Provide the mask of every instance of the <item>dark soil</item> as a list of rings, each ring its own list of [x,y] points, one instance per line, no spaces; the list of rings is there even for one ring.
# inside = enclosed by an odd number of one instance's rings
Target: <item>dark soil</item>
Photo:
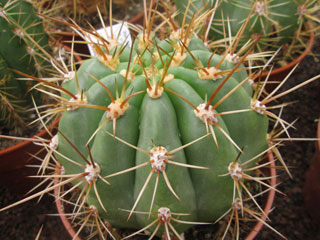
[[[292,179],[283,171],[278,171],[279,176],[277,181],[281,183],[277,188],[286,195],[277,194],[274,204],[274,209],[269,215],[271,220],[270,224],[290,240],[320,240],[320,228],[314,225],[304,203],[303,189],[305,181],[305,176],[311,162],[314,151],[315,142],[305,141],[295,141],[293,142],[288,142],[280,149],[284,159],[286,160],[287,165],[291,167]],[[43,227],[42,233],[40,239],[55,240],[71,239],[64,228],[58,216],[48,216],[48,214],[56,214],[55,202],[53,198],[47,196],[38,203],[36,201],[32,201],[0,213],[0,238],[3,240],[23,240],[35,239],[42,225]],[[281,102],[288,102],[296,100],[299,101],[285,108],[282,118],[289,122],[291,122],[298,118],[298,120],[295,124],[296,130],[291,128],[290,132],[292,137],[306,138],[316,137],[316,130],[317,122],[320,116],[320,87],[319,80],[314,82],[288,95],[281,98]],[[320,73],[320,64],[314,56],[309,56],[304,59],[285,85],[282,90],[288,89]],[[10,186],[0,187],[0,208],[20,200],[23,196],[10,192]],[[266,227],[265,226],[256,238],[260,240],[281,239],[278,235]],[[318,38],[313,49],[313,53],[320,53],[320,47]],[[212,235],[209,232],[196,239],[211,239]],[[197,229],[194,235],[197,236]]]

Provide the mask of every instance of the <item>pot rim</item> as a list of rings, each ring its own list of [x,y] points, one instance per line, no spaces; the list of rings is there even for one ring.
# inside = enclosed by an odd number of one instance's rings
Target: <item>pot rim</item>
[[[270,163],[270,176],[275,176],[270,179],[270,186],[272,187],[268,192],[268,196],[264,209],[265,214],[262,215],[261,218],[262,221],[258,221],[249,234],[245,239],[246,240],[253,240],[258,234],[264,225],[263,222],[267,220],[266,219],[269,214],[273,204],[275,196],[275,188],[277,183],[276,180],[276,171],[274,159],[273,155],[272,150],[269,150],[267,153],[268,159]]]
[[[59,119],[56,119],[56,120],[52,122],[47,129],[46,129],[43,129],[39,132],[31,137],[30,140],[25,140],[21,142],[11,146],[2,150],[0,150],[0,156],[4,156],[12,152],[27,146],[31,144],[33,144],[33,139],[41,138],[47,134],[48,133],[47,130],[51,130],[52,129],[56,126],[58,125]]]
[[[270,71],[265,71],[261,73],[261,77],[266,78],[269,74],[272,75],[276,75],[283,72],[287,71],[291,69],[300,62],[304,59],[311,50],[314,44],[314,40],[315,36],[313,31],[311,31],[309,41],[307,46],[301,54],[301,55],[294,60],[290,62],[286,65],[282,67],[277,68],[271,71],[271,74]],[[312,23],[309,21],[307,22],[308,28],[312,28]]]

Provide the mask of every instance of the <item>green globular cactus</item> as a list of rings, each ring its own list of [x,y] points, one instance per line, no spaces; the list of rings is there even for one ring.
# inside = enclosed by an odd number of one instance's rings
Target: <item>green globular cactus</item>
[[[21,132],[26,125],[27,114],[26,110],[32,106],[31,94],[28,92],[36,82],[17,80],[17,78],[22,77],[18,72],[40,77],[46,69],[45,59],[43,55],[42,50],[49,52],[48,36],[44,31],[41,20],[36,14],[36,12],[32,5],[26,1],[20,0],[10,1],[12,0],[1,0],[0,3],[0,92],[1,103],[0,108],[1,112],[0,119],[0,129],[6,128],[14,132]],[[34,96],[36,102],[39,102],[40,94],[36,93]]]
[[[257,45],[257,51],[263,51],[273,49],[277,49],[285,44],[288,46],[292,44],[301,44],[302,31],[310,30],[310,26],[307,25],[308,20],[317,21],[314,14],[319,8],[319,3],[315,0],[277,1],[269,0],[224,0],[220,1],[208,0],[197,0],[185,1],[175,0],[176,5],[181,14],[187,11],[188,13],[187,21],[191,19],[192,15],[216,7],[212,23],[209,27],[210,29],[210,40],[217,40],[226,39],[227,42],[230,37],[235,37],[241,31],[238,49],[242,47],[258,37],[262,37]],[[181,15],[178,20],[182,21]],[[243,30],[240,29],[244,26]]]
[[[191,30],[174,30],[168,39],[160,40],[147,31],[139,34],[132,47],[114,44],[110,39],[103,44],[104,50],[94,43],[98,57],[85,61],[71,79],[63,84],[64,111],[59,124],[59,133],[55,139],[56,157],[62,166],[60,176],[68,182],[76,181],[74,185],[82,188],[81,195],[85,200],[79,200],[77,207],[81,208],[85,203],[105,221],[115,228],[129,228],[141,231],[148,229],[160,236],[168,233],[169,229],[175,234],[181,233],[196,223],[212,223],[225,213],[241,195],[237,181],[241,181],[243,170],[255,164],[259,155],[268,148],[267,138],[268,118],[264,113],[266,108],[255,99],[249,80],[252,76],[248,76],[241,62],[232,63],[226,55],[221,56],[211,52],[200,39],[193,35]]]

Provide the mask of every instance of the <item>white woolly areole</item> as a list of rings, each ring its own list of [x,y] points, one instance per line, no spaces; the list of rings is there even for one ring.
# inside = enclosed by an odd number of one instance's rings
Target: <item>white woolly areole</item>
[[[42,66],[40,64],[36,63],[34,65],[35,69],[39,72],[42,70]]]
[[[162,93],[163,93],[164,89],[162,86],[156,85],[154,85],[150,88],[152,89],[147,88],[147,92],[148,96],[155,99],[156,98],[157,98],[161,97]]]
[[[258,113],[262,115],[264,115],[264,111],[266,110],[266,106],[265,105],[261,105],[261,102],[258,100],[251,100],[251,108]]]
[[[85,95],[84,94],[80,95],[82,94],[78,94],[74,96],[78,97],[76,98],[78,99],[73,98],[69,99],[69,103],[72,103],[72,105],[68,106],[67,111],[69,111],[77,109],[80,106],[75,105],[78,103],[79,104],[87,104],[87,99]],[[76,104],[73,104],[74,103]]]
[[[88,183],[92,183],[92,182],[96,181],[96,178],[97,180],[99,173],[100,175],[100,167],[95,163],[94,167],[92,164],[86,166],[85,171],[85,173],[89,173],[89,174],[85,176],[85,178]]]
[[[171,214],[171,210],[169,208],[165,207],[162,207],[158,209],[158,219],[159,217],[160,221],[165,222],[170,222]]]
[[[145,50],[146,49],[151,49],[153,45],[152,40],[152,38],[150,34],[141,34],[138,38],[138,48],[141,52]]]
[[[230,62],[235,64],[239,62],[239,56],[236,54],[235,53],[233,54],[228,53],[225,58],[226,61]]]
[[[17,28],[16,28],[14,29],[13,30],[14,34],[18,36],[19,38],[23,38],[25,35],[23,31]]]
[[[221,79],[222,77],[222,75],[218,74],[222,71],[214,67],[209,67],[211,68],[206,67],[208,68],[205,68],[205,70],[198,70],[198,75],[200,79],[205,80],[214,80]]]
[[[299,5],[297,9],[298,13],[301,17],[306,15],[307,11],[307,8],[305,4],[301,4],[303,5]]]
[[[129,105],[130,104],[126,103],[122,106],[121,107],[122,101],[119,99],[118,99],[113,102],[112,102],[108,105],[109,111],[106,112],[107,116],[107,118],[113,119],[117,119],[118,118],[125,113],[126,110],[128,109]]]
[[[233,207],[239,211],[240,210],[243,208],[243,205],[240,199],[239,198],[235,198],[233,203],[232,204]]]
[[[112,57],[114,56],[107,54],[102,55],[104,56],[99,56],[98,58],[100,62],[101,62],[106,66],[110,68],[111,70],[115,71],[117,67],[120,62],[120,61],[118,57]]]
[[[49,146],[51,149],[56,149],[58,146],[59,141],[58,134],[56,134],[51,140]]]
[[[67,73],[64,73],[63,76],[64,80],[63,83],[64,83],[69,81],[75,77],[75,71],[71,71]]]
[[[264,13],[266,9],[265,3],[262,1],[260,1],[256,3],[256,5],[255,12],[256,12],[258,16],[262,16]]]
[[[26,48],[26,52],[27,51],[29,55],[34,56],[35,56],[36,51],[34,50],[35,49],[29,46],[27,46]]]
[[[172,31],[170,34],[169,38],[172,39],[177,40],[181,39],[181,30],[184,30],[182,29],[179,29]]]
[[[90,205],[89,208],[91,212],[92,216],[97,216],[98,214],[98,210],[96,206],[92,205]]]
[[[153,147],[150,152],[152,155],[150,156],[150,160],[152,163],[151,165],[153,169],[154,169],[159,172],[162,172],[163,169],[165,169],[167,160],[168,160],[167,153],[167,149],[162,146],[156,146],[158,147]]]
[[[233,179],[237,180],[241,180],[243,175],[243,173],[242,169],[238,163],[234,162],[233,162],[229,164],[228,169],[230,175]]]
[[[164,77],[163,83],[166,83],[174,79],[174,75],[169,73],[167,73]],[[160,70],[160,74],[163,78],[163,74],[165,74],[164,69],[162,69]]]
[[[120,71],[120,75],[124,77],[124,78],[127,77],[127,79],[129,82],[133,82],[135,78],[136,77],[134,73],[130,71],[129,70],[128,74],[126,69],[123,69]]]
[[[209,105],[208,109],[205,108],[206,104],[204,102],[197,107],[198,111],[194,110],[195,115],[199,118],[205,123],[214,124],[218,122],[218,120],[216,116],[217,112],[214,110],[213,106]]]
[[[60,174],[63,175],[65,174],[65,169],[62,165],[60,169]]]
[[[180,66],[185,59],[186,59],[187,55],[188,54],[184,53],[181,56],[181,51],[176,51],[176,53],[171,62],[170,66]]]
[[[106,39],[108,43],[107,44],[109,50],[111,50],[115,48],[120,45],[119,41],[117,39],[109,38],[107,37]]]

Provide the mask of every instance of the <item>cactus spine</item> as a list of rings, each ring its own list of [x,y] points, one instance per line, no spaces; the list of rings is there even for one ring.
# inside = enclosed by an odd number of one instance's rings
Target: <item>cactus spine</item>
[[[26,110],[32,106],[31,98],[28,92],[31,88],[33,84],[29,81],[20,81],[15,78],[22,77],[9,69],[12,69],[21,72],[40,77],[45,68],[43,55],[39,48],[40,46],[48,52],[48,37],[43,28],[41,19],[36,15],[36,11],[28,1],[18,0],[12,1],[0,0],[0,42],[1,46],[0,51],[0,90],[1,106],[0,129],[5,127],[16,132],[20,132],[26,126],[25,121],[27,118]],[[36,101],[39,96],[35,96]]]

